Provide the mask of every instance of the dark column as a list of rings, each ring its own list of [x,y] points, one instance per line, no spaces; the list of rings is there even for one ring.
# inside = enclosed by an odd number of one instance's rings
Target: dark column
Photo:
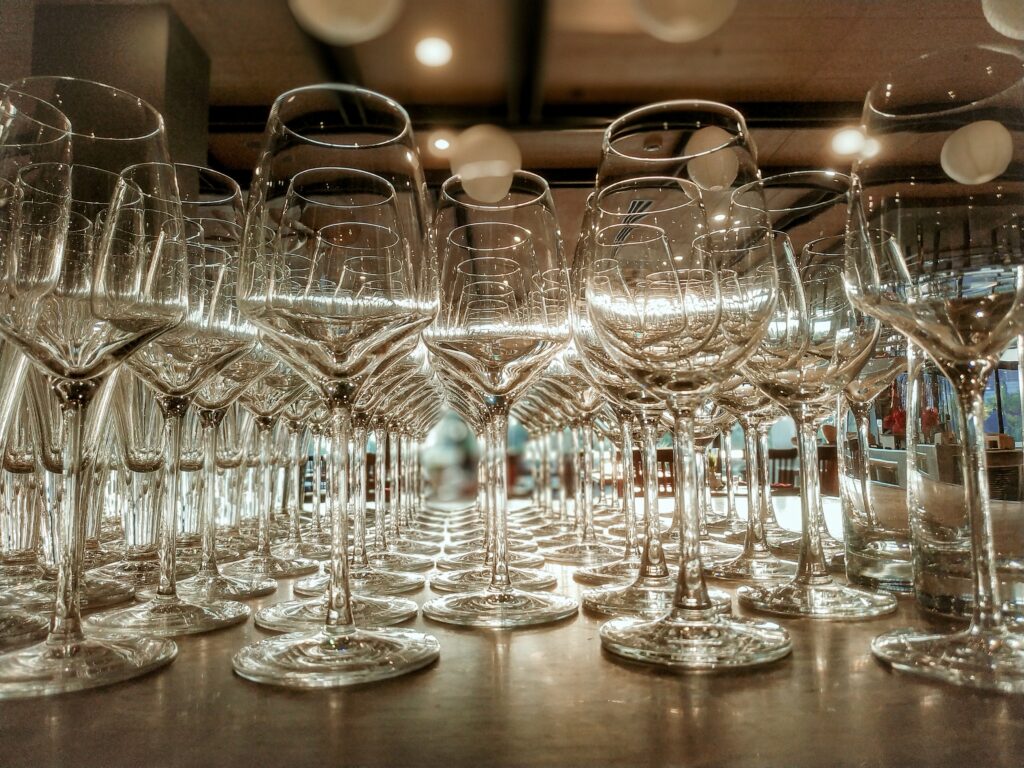
[[[169,5],[91,5],[36,5],[32,53],[32,73],[39,75],[68,75],[100,81],[126,90],[148,101],[163,114],[167,127],[170,152],[175,161],[205,165],[207,159],[208,110],[210,70],[209,58]]]

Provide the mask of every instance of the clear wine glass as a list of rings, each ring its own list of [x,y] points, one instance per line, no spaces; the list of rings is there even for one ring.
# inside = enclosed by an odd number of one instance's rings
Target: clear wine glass
[[[510,627],[552,622],[576,614],[578,602],[562,595],[529,592],[512,587],[509,574],[506,450],[509,413],[513,404],[569,339],[568,282],[554,209],[546,181],[532,174],[517,171],[508,194],[495,204],[476,203],[456,176],[445,182],[434,228],[438,238],[442,310],[423,336],[435,359],[480,402],[486,415],[484,459],[487,463],[489,503],[495,512],[493,532],[495,549],[490,586],[483,590],[436,598],[423,605],[423,614],[434,620],[471,626]]]
[[[612,224],[597,230],[594,241],[598,254],[584,275],[591,324],[611,360],[646,389],[662,397],[674,415],[674,453],[677,505],[681,515],[679,580],[670,612],[660,618],[616,618],[601,627],[602,647],[628,659],[688,669],[713,670],[765,664],[787,655],[792,647],[787,632],[774,623],[719,614],[707,592],[701,562],[698,510],[700,502],[694,463],[696,449],[695,414],[715,385],[749,356],[768,328],[777,297],[778,275],[768,230],[744,229],[701,234],[705,226],[700,215],[694,215],[689,237],[649,224]]]
[[[859,183],[851,203],[846,285],[851,300],[859,308],[896,328],[926,352],[952,382],[957,394],[960,457],[971,537],[974,597],[970,628],[949,634],[915,629],[894,630],[875,639],[871,647],[877,658],[899,670],[956,684],[1019,693],[1024,691],[1024,641],[1009,625],[1002,607],[984,440],[985,409],[983,395],[991,371],[1024,323],[1024,253],[1020,233],[1024,139],[1018,117],[1024,104],[1024,61],[1018,51],[985,46],[946,49],[920,58],[889,74],[867,94],[863,116],[864,133],[879,144],[877,156],[858,160],[855,170]],[[875,237],[878,230],[894,234],[890,238]],[[911,163],[913,174],[903,171]]]
[[[288,160],[297,144],[326,156],[324,164],[295,174],[287,186],[273,242],[249,242],[243,279],[243,309],[265,333],[269,344],[313,385],[329,405],[332,427],[330,500],[332,508],[331,574],[322,628],[316,632],[291,634],[249,645],[233,657],[235,672],[258,682],[306,687],[336,686],[392,677],[423,667],[439,657],[439,643],[430,635],[391,628],[357,629],[353,615],[346,554],[349,495],[348,483],[352,409],[388,348],[415,334],[430,321],[437,309],[436,279],[426,238],[422,176],[407,114],[390,99],[359,89],[338,86],[299,90],[280,97],[272,110],[263,160],[254,177],[255,200],[250,203],[249,229],[270,223],[275,171],[286,147]],[[288,128],[294,118],[306,130],[315,114],[321,135],[316,138],[300,136]],[[343,161],[367,170],[338,167]],[[289,132],[278,134],[278,124]]]
[[[170,662],[178,650],[172,641],[153,637],[87,636],[82,631],[79,606],[88,486],[84,460],[97,447],[85,444],[87,411],[105,376],[133,351],[183,320],[187,308],[185,258],[182,223],[172,210],[146,210],[140,188],[125,178],[110,177],[134,162],[168,161],[163,121],[158,112],[135,96],[100,84],[68,78],[31,78],[15,83],[11,88],[48,101],[67,115],[72,125],[72,161],[68,174],[73,209],[94,224],[98,238],[88,233],[64,244],[62,258],[34,249],[13,283],[7,280],[1,332],[50,375],[52,388],[62,406],[64,504],[60,522],[57,597],[50,633],[46,642],[0,657],[0,697],[48,694],[106,684],[133,677]],[[174,199],[174,188],[165,188],[163,198]],[[131,248],[126,248],[122,235],[130,235]]]
[[[825,619],[857,619],[894,612],[897,603],[893,597],[839,584],[831,577],[821,540],[821,500],[819,483],[817,432],[824,420],[833,414],[839,392],[855,377],[872,352],[879,332],[878,323],[853,309],[843,290],[842,266],[845,253],[842,236],[807,243],[798,263],[787,235],[777,231],[774,238],[783,267],[780,271],[780,298],[769,333],[744,368],[755,384],[787,411],[797,425],[801,472],[802,539],[796,577],[782,585],[743,586],[738,592],[742,606],[775,614]]]
[[[215,247],[204,242],[203,229],[195,220],[185,220],[186,241],[188,311],[182,323],[136,350],[127,361],[128,368],[154,390],[164,421],[164,473],[162,500],[158,523],[160,576],[155,595],[145,603],[89,617],[89,624],[109,630],[125,630],[171,636],[209,631],[244,621],[250,614],[248,607],[238,601],[214,599],[182,599],[176,591],[176,543],[182,476],[182,427],[198,388],[216,372],[247,352],[256,343],[251,334],[239,333],[222,305],[233,303],[225,283],[236,278],[238,251]],[[178,206],[177,196],[168,201],[163,190],[177,188],[176,173],[172,164],[153,164],[134,165],[122,174],[142,188],[144,204],[155,207],[164,202]]]

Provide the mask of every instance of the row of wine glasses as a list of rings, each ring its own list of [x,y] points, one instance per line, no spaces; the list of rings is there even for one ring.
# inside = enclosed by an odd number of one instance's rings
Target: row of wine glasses
[[[22,581],[2,616],[12,643],[38,637],[46,625],[37,612],[53,594],[47,639],[0,655],[0,696],[37,695],[117,682],[171,662],[178,650],[170,637],[240,624],[253,613],[243,600],[272,593],[279,579],[295,577],[297,599],[264,606],[253,617],[258,626],[286,633],[242,647],[231,660],[237,674],[258,683],[325,688],[406,674],[434,662],[441,650],[434,636],[395,626],[420,610],[405,594],[429,583],[436,593],[421,609],[434,622],[503,629],[560,621],[577,614],[577,599],[557,593],[544,561],[574,566],[585,609],[608,618],[599,632],[605,650],[629,660],[703,672],[776,662],[793,649],[787,628],[752,615],[852,620],[894,612],[894,596],[842,583],[832,573],[844,550],[824,526],[816,433],[840,401],[867,403],[905,367],[909,337],[957,385],[975,570],[974,621],[965,633],[937,636],[902,630],[876,639],[874,653],[899,669],[1008,692],[1024,690],[1024,648],[1001,611],[985,471],[983,387],[1002,349],[1023,330],[1018,137],[1010,114],[1021,106],[1024,68],[1018,55],[981,47],[929,57],[868,94],[863,129],[881,148],[846,175],[827,170],[764,175],[742,114],[714,101],[668,101],[636,109],[610,124],[572,262],[565,255],[551,191],[542,177],[520,170],[498,202],[477,201],[456,176],[444,183],[432,205],[406,112],[389,98],[348,86],[309,86],[283,94],[272,107],[247,200],[227,176],[170,162],[161,115],[139,99],[108,86],[70,78],[26,78],[0,92],[0,258],[3,385],[0,430],[6,442],[4,503],[20,539],[45,526],[55,574],[31,560],[10,563],[10,578]],[[417,446],[448,407],[458,412],[482,444],[478,503],[447,516],[424,505]],[[801,532],[788,533],[773,518],[765,461],[768,427],[784,413],[796,422],[801,471]],[[709,448],[737,419],[744,429],[748,476],[747,519],[713,516],[707,490]],[[507,434],[513,416],[530,429],[539,458],[535,505],[509,507]],[[551,442],[571,433],[577,481],[571,498],[552,505]],[[617,442],[623,463],[621,500],[594,490],[595,446]],[[658,440],[666,429],[672,438],[672,519],[658,509]],[[737,583],[742,617],[708,577]],[[639,510],[632,481],[635,442],[645,482]],[[309,441],[314,442],[311,509],[305,505]],[[122,509],[120,530],[102,523],[106,504]],[[372,525],[366,449],[374,442]],[[979,124],[998,148],[979,155]]]

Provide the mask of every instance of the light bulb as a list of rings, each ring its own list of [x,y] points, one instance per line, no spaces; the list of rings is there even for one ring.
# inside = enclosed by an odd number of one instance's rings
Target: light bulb
[[[438,37],[427,37],[418,41],[415,47],[415,56],[421,64],[431,67],[440,67],[446,65],[452,59],[452,47],[448,41]]]
[[[336,46],[348,46],[368,41],[380,36],[392,26],[402,10],[403,0],[288,0],[291,12],[301,27],[314,37]]]
[[[710,35],[723,25],[735,10],[738,0],[633,0],[632,5],[633,14],[637,22],[647,33],[660,40],[672,43],[683,43],[694,42]]]
[[[738,174],[739,162],[731,145],[734,138],[732,134],[717,126],[707,126],[694,132],[686,144],[684,150],[685,155],[701,155],[690,160],[686,166],[691,180],[706,190],[716,190],[730,187]]]
[[[992,120],[979,120],[963,126],[948,136],[943,144],[940,155],[941,166],[948,176],[961,184],[970,185],[982,184],[997,178],[1005,172],[1013,158],[1013,139],[1011,133],[1002,123]]]
[[[992,28],[1004,36],[1017,40],[1024,40],[1024,4],[1019,0],[982,0],[982,10],[986,19]]]
[[[513,174],[521,168],[522,159],[520,150],[513,137],[506,131],[494,125],[478,125],[465,130],[455,138],[449,154],[452,173],[461,177],[464,190],[473,198],[486,203],[495,203],[507,195],[513,180]]]
[[[838,131],[834,134],[831,140],[831,145],[832,149],[836,154],[845,156],[854,155],[861,153],[865,146],[865,134],[858,128],[846,128]]]

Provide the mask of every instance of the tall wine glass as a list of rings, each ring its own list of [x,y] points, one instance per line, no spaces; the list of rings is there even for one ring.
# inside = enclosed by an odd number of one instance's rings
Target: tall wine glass
[[[1024,692],[1024,640],[1009,627],[1002,606],[984,437],[984,390],[1001,353],[1021,331],[1024,315],[1024,252],[1019,229],[1024,180],[1021,174],[1024,142],[1019,116],[1024,105],[1024,60],[1018,52],[990,46],[952,48],[923,57],[895,71],[868,93],[862,118],[866,135],[878,142],[878,154],[855,165],[860,184],[852,201],[846,281],[850,298],[860,309],[894,326],[931,357],[956,388],[962,471],[972,547],[974,600],[970,628],[948,634],[912,629],[896,630],[876,638],[871,647],[878,658],[900,670],[956,684],[1019,693]],[[875,237],[876,229],[892,233],[892,237]]]
[[[137,97],[101,84],[67,78],[30,78],[14,84],[13,89],[41,98],[60,108],[72,122],[72,165],[69,170],[72,208],[92,223],[99,237],[87,233],[64,246],[62,259],[35,250],[16,280],[6,285],[0,332],[47,372],[62,407],[64,506],[62,511],[57,599],[49,637],[44,643],[0,657],[0,697],[38,695],[108,684],[144,673],[171,661],[177,651],[173,641],[148,637],[90,637],[83,634],[79,609],[87,493],[85,460],[97,446],[84,444],[86,414],[105,376],[130,353],[183,320],[187,308],[185,261],[182,223],[172,209],[146,210],[140,188],[127,179],[114,176],[133,162],[168,161],[163,122],[158,112]],[[173,200],[176,190],[164,188],[162,198]]]
[[[679,580],[670,613],[658,619],[615,618],[600,628],[603,647],[628,659],[688,669],[713,670],[765,664],[787,655],[791,647],[788,632],[770,622],[719,615],[708,594],[701,563],[698,512],[700,502],[695,470],[695,414],[709,393],[733,367],[744,362],[767,329],[777,297],[778,279],[771,241],[766,230],[731,230],[700,235],[704,224],[699,215],[691,218],[694,240],[673,233],[670,241],[664,229],[648,224],[613,224],[598,230],[594,240],[599,253],[585,275],[590,320],[609,357],[642,386],[663,398],[674,415],[674,452],[677,504],[681,514]]]
[[[824,420],[833,414],[838,394],[855,377],[871,354],[878,336],[878,322],[855,311],[846,298],[843,287],[842,270],[844,254],[842,237],[807,243],[798,263],[787,235],[777,232],[774,237],[784,267],[780,272],[780,298],[769,333],[744,368],[751,380],[788,412],[797,425],[801,472],[802,539],[796,577],[783,585],[744,586],[738,592],[742,606],[777,614],[824,619],[854,619],[881,615],[896,610],[895,598],[836,583],[829,572],[821,540],[817,432]]]
[[[807,243],[825,237],[841,234],[845,230],[846,212],[852,180],[849,176],[830,170],[806,170],[780,174],[757,180],[741,186],[732,193],[730,219],[753,223],[764,223],[772,229],[786,234],[796,254],[800,254]],[[844,543],[832,537],[826,525],[824,515],[818,515],[816,521],[822,546],[826,559],[842,561],[845,551]],[[776,551],[788,555],[796,555],[800,547],[800,537],[788,537],[788,540],[776,541]]]
[[[488,501],[494,512],[494,557],[490,585],[484,590],[436,598],[423,605],[424,615],[438,621],[471,626],[512,627],[550,622],[576,614],[578,604],[565,596],[522,591],[510,585],[509,568],[506,452],[509,411],[515,402],[569,339],[568,281],[554,209],[546,181],[532,174],[517,171],[508,194],[495,204],[478,203],[468,194],[458,176],[445,182],[435,224],[440,262],[441,310],[423,338],[440,364],[478,400],[486,415],[484,456],[488,466]]]
[[[356,628],[352,610],[347,559],[348,488],[352,409],[388,348],[417,333],[432,318],[438,304],[430,252],[425,246],[421,173],[407,115],[397,104],[381,96],[357,89],[336,88],[317,101],[321,127],[327,122],[342,129],[320,144],[331,146],[332,160],[294,175],[286,191],[274,241],[246,250],[247,267],[243,282],[243,309],[264,332],[275,352],[294,365],[327,402],[332,424],[330,501],[332,508],[331,574],[322,629],[312,633],[297,633],[256,643],[241,650],[232,660],[236,673],[258,682],[309,687],[337,686],[391,677],[421,668],[439,657],[439,645],[433,637],[408,630]],[[259,213],[271,166],[269,162],[256,171],[257,201],[250,214],[250,227]],[[270,126],[285,120],[296,104],[285,95],[272,110]],[[385,171],[390,177],[330,164],[348,160],[362,168]],[[268,152],[273,151],[274,133],[268,139]],[[288,146],[295,146],[296,137],[287,137]]]
[[[188,311],[182,323],[137,350],[127,361],[128,368],[153,389],[164,418],[164,480],[159,524],[159,555],[161,570],[156,594],[146,603],[89,617],[89,624],[106,629],[146,632],[168,636],[209,631],[244,621],[251,611],[244,604],[230,600],[183,600],[176,591],[176,541],[180,496],[183,423],[198,388],[216,372],[250,350],[256,340],[234,327],[223,305],[233,303],[224,283],[236,278],[238,251],[215,247],[204,242],[202,227],[194,220],[185,221],[188,240],[186,244]],[[142,189],[145,204],[155,206],[164,201],[163,189],[177,188],[175,168],[169,164],[152,163],[133,166],[123,173]],[[180,206],[176,196],[172,202]]]
[[[13,266],[12,259],[18,259],[15,250],[26,235],[31,239],[33,230],[42,235],[48,220],[55,223],[61,221],[65,200],[55,200],[52,208],[36,211],[27,231],[14,214],[18,207],[15,202],[18,198],[17,182],[18,172],[24,166],[33,163],[66,163],[70,158],[70,123],[64,114],[47,102],[16,91],[5,91],[0,94],[0,266],[6,272]],[[7,435],[19,401],[28,360],[16,345],[2,341],[0,350],[0,434]],[[32,641],[44,636],[48,623],[44,617],[12,606],[0,607],[0,643],[7,647]],[[63,174],[63,164],[50,167]],[[59,245],[57,238],[48,238],[54,247]]]

